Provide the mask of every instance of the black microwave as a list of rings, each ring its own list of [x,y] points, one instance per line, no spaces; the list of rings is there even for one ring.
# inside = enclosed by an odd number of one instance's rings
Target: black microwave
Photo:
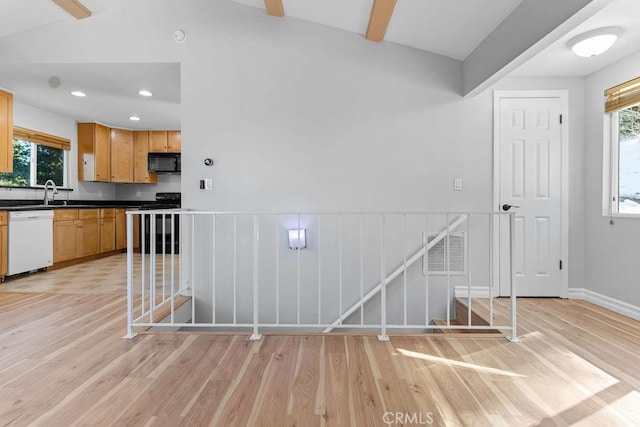
[[[181,171],[181,153],[148,153],[148,170],[151,172],[173,174],[179,174]]]

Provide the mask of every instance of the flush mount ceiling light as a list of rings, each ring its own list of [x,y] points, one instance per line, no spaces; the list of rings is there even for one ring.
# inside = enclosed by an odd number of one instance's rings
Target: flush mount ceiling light
[[[134,121],[140,121],[140,117],[136,116],[129,116],[129,118],[128,116],[129,120]]]
[[[145,89],[138,91],[139,95],[146,97],[150,97],[153,96],[153,93],[147,90],[143,90]]]
[[[75,90],[71,92],[72,95],[78,97],[84,97],[87,95],[84,92]]]
[[[617,40],[621,32],[620,28],[614,27],[607,27],[586,32],[573,38],[568,41],[567,46],[570,49],[577,55],[583,57],[591,57],[599,55],[609,49]]]

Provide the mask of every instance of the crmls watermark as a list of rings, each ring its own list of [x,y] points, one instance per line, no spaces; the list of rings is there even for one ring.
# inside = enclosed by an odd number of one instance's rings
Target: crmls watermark
[[[395,424],[408,425],[432,425],[434,421],[433,412],[385,412],[382,417],[385,424],[391,425]]]

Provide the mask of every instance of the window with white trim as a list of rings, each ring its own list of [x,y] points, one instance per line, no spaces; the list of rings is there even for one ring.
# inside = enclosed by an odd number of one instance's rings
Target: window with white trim
[[[22,128],[14,127],[13,152],[13,170],[9,173],[0,173],[0,185],[20,187],[41,187],[50,179],[54,181],[57,186],[67,187],[67,152],[70,148],[70,142],[66,139]]]
[[[609,89],[605,93],[607,100],[605,106],[605,111],[608,116],[610,132],[610,210],[610,214],[633,215],[640,215],[640,78]]]

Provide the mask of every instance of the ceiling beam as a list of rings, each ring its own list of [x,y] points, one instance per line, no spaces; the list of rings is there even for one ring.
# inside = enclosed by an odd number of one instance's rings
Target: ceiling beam
[[[475,96],[487,89],[572,30],[612,2],[612,0],[523,0],[520,4],[463,62],[463,96]]]
[[[284,16],[284,10],[282,0],[264,0],[266,9],[269,16],[282,17]]]
[[[383,40],[397,0],[374,0],[369,23],[366,35],[367,39],[372,41],[379,42]]]
[[[75,18],[80,19],[86,18],[91,16],[91,11],[78,0],[54,0],[52,1]]]

